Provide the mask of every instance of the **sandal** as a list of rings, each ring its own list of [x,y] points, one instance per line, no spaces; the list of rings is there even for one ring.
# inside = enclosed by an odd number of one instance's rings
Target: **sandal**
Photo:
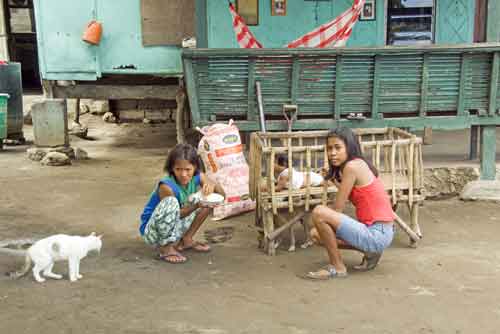
[[[377,265],[382,255],[382,253],[370,253],[366,252],[364,256],[361,263],[358,265],[354,266],[354,269],[360,271],[366,271],[373,270]]]
[[[167,254],[158,254],[158,259],[172,264],[179,264],[184,263],[187,261],[187,257],[186,257],[179,253],[171,253]]]
[[[314,280],[327,280],[333,278],[345,278],[349,275],[348,274],[347,272],[337,272],[335,268],[336,267],[330,266],[320,269],[317,271],[313,272],[309,272],[305,275],[305,279],[306,278]]]
[[[180,251],[192,250],[198,252],[203,253],[207,253],[211,251],[211,247],[208,244],[197,241],[193,241],[193,243],[189,245],[185,245],[183,241],[182,241],[180,245],[176,248]]]

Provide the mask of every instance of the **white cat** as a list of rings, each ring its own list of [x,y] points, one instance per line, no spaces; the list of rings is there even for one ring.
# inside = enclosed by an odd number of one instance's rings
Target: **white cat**
[[[63,276],[51,272],[55,262],[67,259],[69,268],[68,272],[69,280],[73,282],[82,278],[80,271],[80,261],[91,251],[95,250],[99,252],[102,246],[102,235],[98,236],[93,233],[87,237],[65,235],[61,234],[48,237],[35,242],[27,251],[25,258],[25,264],[22,270],[13,274],[14,279],[24,276],[30,269],[32,262],[34,263],[33,274],[37,282],[44,282],[45,280],[40,274],[43,270],[43,276],[55,279],[61,279]]]

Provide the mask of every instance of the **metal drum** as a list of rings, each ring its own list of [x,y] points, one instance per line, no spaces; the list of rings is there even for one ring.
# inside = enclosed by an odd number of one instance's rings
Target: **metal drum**
[[[8,101],[7,138],[11,139],[24,140],[23,129],[23,99],[22,101],[23,94],[21,76],[21,63],[10,63],[4,65],[0,65],[0,93],[11,95]]]

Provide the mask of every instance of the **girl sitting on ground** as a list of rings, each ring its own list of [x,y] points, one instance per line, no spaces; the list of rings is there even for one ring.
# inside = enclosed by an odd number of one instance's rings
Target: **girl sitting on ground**
[[[329,258],[329,265],[315,272],[309,272],[306,276],[312,279],[324,279],[347,276],[347,270],[340,253],[339,248],[354,249],[364,253],[363,262],[354,269],[369,270],[375,268],[382,254],[383,250],[391,244],[394,232],[393,227],[394,216],[389,197],[385,190],[382,182],[375,167],[363,157],[357,138],[350,128],[339,128],[331,130],[327,138],[327,151],[329,163],[329,172],[326,179],[332,179],[338,189],[333,207],[320,205],[314,208],[312,215],[314,227],[311,231],[311,238],[321,245],[326,248]],[[349,198],[356,210],[357,221],[342,213]]]
[[[211,207],[203,205],[197,196],[189,196],[196,193],[201,188],[203,196],[207,196],[215,191],[215,192],[225,196],[224,192],[221,186],[210,181],[206,175],[201,172],[201,161],[193,146],[185,144],[178,144],[168,155],[165,164],[164,170],[168,175],[161,179],[151,195],[142,213],[140,231],[146,243],[157,248],[160,259],[170,263],[183,263],[188,259],[181,252],[190,249],[200,252],[208,252],[211,248],[206,244],[192,239],[195,234],[210,213]]]

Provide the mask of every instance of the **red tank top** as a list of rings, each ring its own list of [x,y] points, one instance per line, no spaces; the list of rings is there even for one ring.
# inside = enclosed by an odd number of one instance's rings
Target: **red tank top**
[[[356,187],[352,188],[349,198],[355,207],[356,209],[356,215],[358,220],[366,225],[371,225],[375,222],[391,222],[395,219],[389,197],[385,191],[384,186],[380,178],[374,178],[372,182],[366,186]]]

